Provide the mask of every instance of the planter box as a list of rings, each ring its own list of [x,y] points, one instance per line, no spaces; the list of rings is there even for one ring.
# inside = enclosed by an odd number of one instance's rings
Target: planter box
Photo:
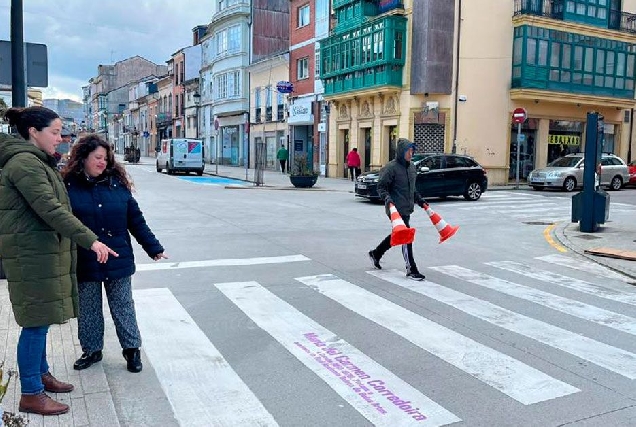
[[[290,180],[293,185],[298,188],[310,188],[314,186],[317,181],[318,176],[300,176],[290,175]]]

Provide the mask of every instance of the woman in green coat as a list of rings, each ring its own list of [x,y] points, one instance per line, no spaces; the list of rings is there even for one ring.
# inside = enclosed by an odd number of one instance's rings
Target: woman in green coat
[[[22,138],[0,133],[0,254],[8,282],[9,294],[16,321],[22,328],[18,343],[17,358],[21,387],[20,411],[48,415],[68,413],[69,407],[48,397],[45,392],[61,393],[73,391],[73,386],[59,381],[50,374],[46,356],[46,338],[50,324],[60,324],[77,315],[76,244],[94,251],[100,263],[105,263],[110,255],[118,255],[98,240],[97,236],[81,223],[71,212],[68,195],[60,175],[56,168],[55,149],[61,141],[62,122],[55,112],[43,107],[30,107],[24,109],[12,108],[6,111],[5,118]]]

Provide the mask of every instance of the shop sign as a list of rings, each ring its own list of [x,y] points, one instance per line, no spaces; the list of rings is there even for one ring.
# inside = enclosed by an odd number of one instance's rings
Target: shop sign
[[[549,144],[560,145],[564,144],[565,145],[580,145],[581,137],[576,135],[560,135],[550,134],[549,137]]]
[[[307,98],[305,99],[296,99],[289,109],[289,115],[288,124],[302,124],[309,125],[313,124],[312,103],[312,98]]]

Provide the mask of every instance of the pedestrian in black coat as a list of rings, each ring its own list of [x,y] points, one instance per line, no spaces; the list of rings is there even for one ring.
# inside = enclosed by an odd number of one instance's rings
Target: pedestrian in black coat
[[[62,171],[69,196],[73,213],[105,243],[119,254],[119,258],[110,258],[106,264],[99,264],[88,251],[79,248],[77,271],[79,299],[78,333],[84,355],[73,364],[76,370],[85,369],[102,359],[104,324],[102,305],[102,283],[105,289],[109,305],[128,370],[132,372],[139,372],[143,369],[140,356],[141,338],[137,324],[131,287],[131,276],[136,271],[131,238],[131,234],[155,262],[166,257],[162,246],[147,225],[142,212],[132,194],[132,184],[123,167],[115,161],[112,147],[98,135],[92,134],[82,138],[74,145],[67,167]]]

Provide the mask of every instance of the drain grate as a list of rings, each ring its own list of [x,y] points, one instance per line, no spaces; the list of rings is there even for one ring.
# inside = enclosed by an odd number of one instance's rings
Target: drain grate
[[[551,222],[541,221],[530,221],[526,222],[523,222],[524,224],[529,225],[539,225],[548,226],[553,225],[555,224]]]
[[[575,237],[586,240],[592,240],[599,239],[602,237],[591,235],[586,234],[584,235],[577,235],[573,237]]]

